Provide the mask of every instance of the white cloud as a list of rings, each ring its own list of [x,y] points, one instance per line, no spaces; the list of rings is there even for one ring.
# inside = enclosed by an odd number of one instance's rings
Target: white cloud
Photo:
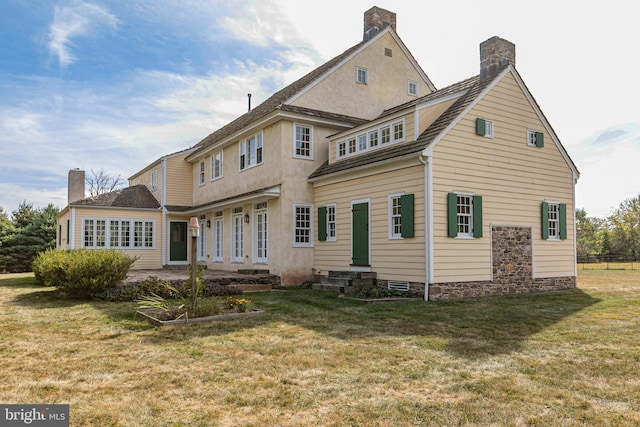
[[[45,189],[37,189],[13,183],[0,183],[0,205],[6,213],[11,214],[24,200],[35,208],[40,208],[52,204],[62,209],[66,205],[67,193],[67,188]]]
[[[74,42],[71,39],[87,35],[101,26],[105,26],[112,29],[116,28],[118,24],[118,19],[105,8],[97,5],[80,1],[76,1],[72,6],[55,6],[54,11],[54,20],[50,27],[48,47],[51,52],[57,56],[60,66],[65,68],[75,62],[76,58],[70,49]]]

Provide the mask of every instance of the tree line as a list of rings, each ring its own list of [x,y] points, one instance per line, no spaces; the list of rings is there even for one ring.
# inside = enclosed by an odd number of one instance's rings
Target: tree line
[[[51,203],[44,208],[35,208],[24,200],[10,217],[0,206],[0,273],[10,273],[31,271],[33,259],[41,252],[56,246],[56,218],[60,210]]]
[[[576,214],[577,228],[576,243],[578,256],[595,255],[615,255],[638,259],[640,255],[640,195],[623,201],[607,218],[589,217],[584,209],[577,209]]]

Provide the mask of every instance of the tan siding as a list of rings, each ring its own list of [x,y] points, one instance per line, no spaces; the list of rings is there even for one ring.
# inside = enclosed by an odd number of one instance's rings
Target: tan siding
[[[572,221],[573,205],[573,173],[511,75],[509,73],[435,147],[433,160],[434,228],[434,260],[435,282],[491,280],[491,225],[510,225],[531,227],[533,231],[534,275],[538,277],[570,276],[575,273],[573,248],[574,228]],[[483,238],[472,240],[447,238],[447,215],[446,194],[455,190],[471,192],[483,196]],[[567,204],[567,221],[568,235],[566,241],[543,241],[540,236],[540,205],[543,200],[552,200]],[[475,120],[479,116],[494,122],[494,139],[475,136]],[[545,132],[545,146],[541,148],[527,146],[527,128]],[[465,269],[459,268],[463,262]]]
[[[425,108],[419,110],[419,135],[423,132],[458,99],[457,98],[444,102]]]
[[[322,274],[326,274],[330,270],[349,270],[351,259],[351,201],[370,198],[371,269],[378,274],[378,278],[386,280],[404,280],[418,282],[425,282],[424,211],[424,169],[421,164],[387,172],[382,172],[373,176],[357,178],[344,182],[315,187],[315,208],[336,202],[337,218],[337,240],[333,242],[315,241],[315,268]],[[402,192],[415,195],[415,237],[395,240],[388,237],[389,211],[388,207],[389,195]]]
[[[67,221],[70,220],[70,210],[68,210],[60,215],[57,220],[58,227],[56,232],[58,233],[57,238],[56,247],[59,249],[69,249],[69,243],[67,240],[67,234],[71,237],[70,233],[67,233],[67,228],[68,228]],[[74,226],[69,223],[69,228]]]
[[[417,98],[408,94],[408,79],[418,82],[419,96],[427,95],[430,91],[426,84],[407,58],[391,35],[387,34],[366,48],[355,57],[348,61],[325,79],[321,81],[293,103],[294,105],[323,110],[329,110],[335,113],[370,119],[374,119],[384,110]],[[362,84],[356,83],[356,66],[361,66],[367,68],[369,77],[368,84]],[[393,51],[392,57],[385,56],[385,52],[387,48]]]
[[[161,211],[120,210],[116,209],[92,208],[75,208],[75,248],[82,248],[83,242],[82,228],[83,218],[114,219],[134,219],[151,220],[155,221],[154,238],[154,249],[127,249],[121,251],[127,255],[140,257],[135,263],[132,269],[157,269],[162,267],[161,258],[162,226]]]
[[[167,159],[166,166],[167,179],[166,200],[166,205],[173,205],[190,206],[193,201],[192,165],[184,160],[186,155]]]

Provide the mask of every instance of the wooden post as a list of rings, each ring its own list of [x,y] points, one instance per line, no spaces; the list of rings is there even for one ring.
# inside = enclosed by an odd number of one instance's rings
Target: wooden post
[[[190,230],[191,238],[191,309],[194,309],[196,307],[197,299],[197,266],[197,241],[199,234],[200,229],[197,217],[191,217],[189,226]]]

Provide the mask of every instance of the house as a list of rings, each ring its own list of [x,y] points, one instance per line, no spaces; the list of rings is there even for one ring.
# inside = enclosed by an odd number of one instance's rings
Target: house
[[[374,120],[331,136],[328,161],[309,176],[314,188],[314,204],[318,210],[318,241],[315,247],[314,267],[320,275],[331,276],[330,272],[350,271],[355,279],[359,272],[375,275],[378,284],[421,292],[427,300],[447,299],[576,287],[574,199],[578,171],[515,68],[515,44],[494,36],[480,45],[481,67],[479,75],[386,110]]]
[[[162,157],[129,178],[127,204],[110,194],[84,200],[70,193],[70,204],[59,216],[60,247],[116,247],[141,256],[134,268],[157,268],[188,263],[187,223],[191,216],[200,219],[197,259],[209,268],[224,270],[266,270],[281,277],[282,284],[293,285],[323,277],[329,283],[332,276],[377,278],[378,284],[422,293],[429,300],[575,286],[574,185],[579,173],[515,68],[515,45],[496,36],[481,44],[481,74],[438,91],[396,32],[396,14],[374,6],[364,14],[364,39],[186,150]],[[126,230],[142,231],[131,240],[122,240]],[[150,193],[157,205],[144,203]],[[141,240],[151,246],[135,246]]]

